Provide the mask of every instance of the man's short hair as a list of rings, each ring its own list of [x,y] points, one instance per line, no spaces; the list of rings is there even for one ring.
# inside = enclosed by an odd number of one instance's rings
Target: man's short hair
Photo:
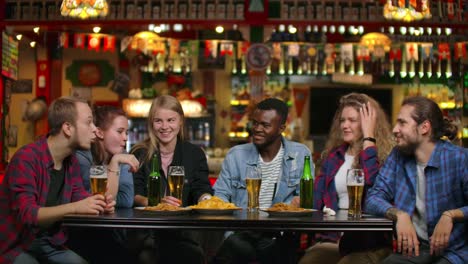
[[[48,112],[49,134],[52,135],[57,135],[61,130],[62,126],[66,121],[74,125],[76,124],[77,115],[76,104],[79,102],[86,104],[88,104],[87,102],[81,99],[75,97],[71,97],[67,96],[68,97],[61,97],[53,101],[50,106]]]
[[[281,124],[285,124],[286,121],[288,116],[288,107],[284,101],[274,98],[269,98],[260,102],[256,105],[256,109],[263,110],[274,110],[280,115],[281,119]]]

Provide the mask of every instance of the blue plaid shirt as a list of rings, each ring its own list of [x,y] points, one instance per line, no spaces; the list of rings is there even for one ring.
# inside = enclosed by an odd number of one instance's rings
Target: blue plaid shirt
[[[454,224],[448,247],[445,251],[444,257],[454,264],[468,263],[468,150],[454,145],[445,141],[438,141],[425,170],[426,182],[426,201],[427,227],[429,238],[432,234],[435,227],[444,211],[454,209],[461,209],[464,215],[464,221],[460,221]],[[366,202],[368,212],[379,215],[384,215],[388,209],[394,206],[412,216],[415,209],[416,199],[417,164],[414,158],[404,156],[395,148],[385,162],[378,175],[374,186],[369,190]]]

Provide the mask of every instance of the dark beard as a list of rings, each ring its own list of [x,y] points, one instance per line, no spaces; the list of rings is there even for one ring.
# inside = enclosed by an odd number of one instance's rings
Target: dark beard
[[[396,149],[398,150],[405,156],[414,156],[415,151],[418,146],[418,144],[416,143],[410,143],[404,146],[398,146],[397,144]]]

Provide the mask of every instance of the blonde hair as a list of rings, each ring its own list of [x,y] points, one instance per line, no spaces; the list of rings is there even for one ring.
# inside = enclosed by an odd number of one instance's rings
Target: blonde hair
[[[159,141],[155,134],[153,127],[153,122],[156,112],[156,110],[161,108],[164,109],[171,110],[178,113],[180,117],[181,121],[181,125],[180,130],[177,136],[177,140],[184,140],[184,125],[185,123],[184,112],[180,103],[175,97],[168,95],[163,95],[155,98],[152,102],[147,120],[147,128],[149,137],[148,138],[132,147],[131,152],[132,153],[139,149],[146,149],[147,151],[145,158],[146,162],[147,161],[151,160],[152,155],[159,150]]]
[[[325,149],[322,153],[322,159],[326,159],[329,153],[335,148],[343,144],[344,143],[340,126],[340,121],[342,112],[345,107],[353,107],[358,113],[363,104],[369,102],[376,112],[376,119],[378,123],[375,127],[374,136],[377,141],[377,146],[378,160],[382,163],[387,157],[393,147],[393,136],[390,123],[389,124],[388,118],[381,106],[377,101],[365,94],[359,93],[351,93],[341,97],[339,103],[338,109],[335,113],[325,147]],[[358,159],[355,159],[355,163],[352,167],[356,167]],[[363,146],[361,143],[359,146],[359,151],[361,151]]]

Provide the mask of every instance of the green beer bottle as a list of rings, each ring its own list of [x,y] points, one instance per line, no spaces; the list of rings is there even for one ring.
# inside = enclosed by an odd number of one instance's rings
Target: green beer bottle
[[[300,181],[300,207],[303,208],[307,208],[311,209],[313,206],[313,199],[314,179],[313,175],[314,169],[313,167],[311,171],[310,156],[305,156],[304,161],[304,165],[303,174]]]
[[[154,154],[152,160],[152,170],[148,177],[148,206],[155,206],[159,204],[160,203],[161,195],[161,179],[160,168],[159,159],[157,154]]]

